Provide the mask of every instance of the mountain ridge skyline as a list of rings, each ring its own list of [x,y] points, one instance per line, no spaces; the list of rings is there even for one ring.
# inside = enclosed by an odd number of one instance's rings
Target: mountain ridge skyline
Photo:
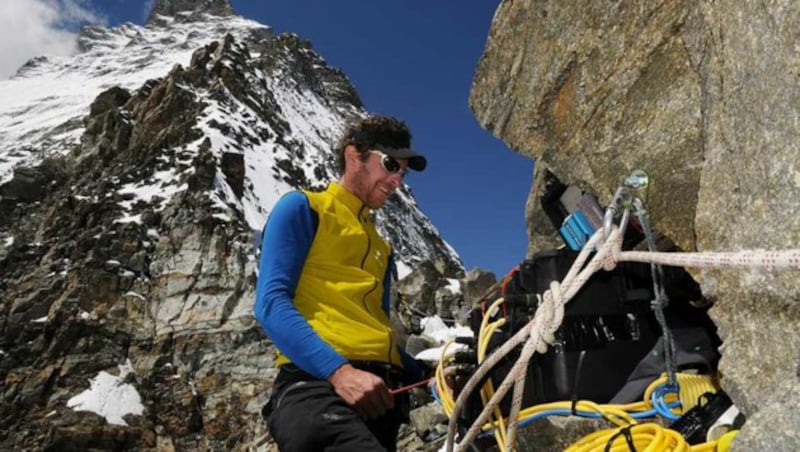
[[[216,46],[236,48],[236,40],[269,43],[263,48],[256,44],[249,58],[245,49],[235,50],[247,58],[259,59],[262,51],[281,52],[286,45],[311,59],[302,63],[318,72],[329,67],[309,46],[291,35],[274,36],[268,26],[237,16],[222,17],[208,16],[209,37],[197,32],[192,23],[173,23],[143,27],[131,24],[108,28],[100,27],[86,28],[80,33],[84,52],[72,57],[34,60],[15,78],[0,83],[0,91],[9,102],[0,109],[0,119],[6,118],[0,142],[6,152],[0,159],[0,181],[8,183],[15,167],[35,165],[48,155],[66,155],[85,145],[83,122],[96,93],[116,85],[135,93],[173,73],[181,62],[186,72],[199,49],[211,42],[210,35],[232,32],[231,41]],[[239,204],[235,195],[226,192],[224,180],[220,179],[221,194],[216,202],[223,207],[231,203],[238,205],[255,237],[262,227],[269,209],[281,194],[292,188],[324,185],[325,181],[335,179],[330,145],[347,120],[362,114],[360,105],[349,106],[352,96],[346,76],[335,70],[311,78],[320,77],[310,88],[297,81],[308,74],[293,74],[290,67],[283,67],[279,56],[266,70],[282,74],[268,78],[255,71],[240,89],[263,89],[265,103],[260,114],[267,123],[253,118],[248,103],[224,105],[203,114],[200,139],[180,153],[188,158],[204,146],[214,149],[219,162],[224,152],[244,152],[248,185]],[[124,202],[127,211],[140,200],[150,204],[158,192],[164,202],[182,190],[177,175],[168,171],[152,181],[158,186],[155,191],[145,183],[120,188],[118,193],[130,199]],[[424,225],[426,239],[419,238],[395,240],[403,262],[410,265],[422,249],[436,250],[438,232],[423,214],[414,213],[415,221]],[[406,186],[389,203],[395,206],[408,205],[417,210]],[[395,239],[413,231],[414,225],[399,229],[391,225]],[[380,229],[388,235],[389,229],[380,220],[392,213],[382,211],[378,213]],[[451,247],[445,253],[449,262],[461,262]],[[290,122],[269,119],[271,114],[285,116]],[[286,185],[286,180],[293,180],[294,186]],[[159,144],[142,142],[145,147]],[[335,77],[328,82],[321,77]]]
[[[409,184],[421,207],[458,251],[468,268],[481,267],[502,276],[524,258],[528,241],[524,218],[525,205],[531,186],[533,162],[509,149],[501,142],[479,127],[467,104],[470,83],[495,6],[484,2],[469,1],[458,10],[442,5],[421,7],[390,2],[380,9],[372,5],[316,5],[272,3],[257,5],[233,0],[234,14],[254,18],[277,33],[290,32],[309,42],[324,60],[347,75],[368,111],[400,117],[410,125],[414,138],[414,146],[427,155],[431,164],[424,173],[412,175]],[[143,23],[147,16],[140,3],[123,0],[117,3],[90,2],[85,5],[98,15],[105,15],[108,23]],[[398,22],[399,32],[380,26],[389,17]]]

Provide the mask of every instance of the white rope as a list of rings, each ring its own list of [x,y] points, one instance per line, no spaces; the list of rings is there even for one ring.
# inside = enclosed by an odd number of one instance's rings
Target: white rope
[[[511,338],[493,352],[476,370],[460,392],[449,421],[445,451],[452,452],[456,428],[456,421],[466,401],[477,386],[498,362],[521,343],[525,342],[519,357],[494,394],[456,447],[456,451],[463,451],[475,438],[495,407],[505,396],[514,382],[514,390],[506,437],[506,449],[513,449],[529,359],[535,352],[546,353],[547,345],[553,343],[556,331],[563,321],[564,306],[583,286],[594,273],[601,268],[611,272],[617,263],[625,261],[700,268],[758,268],[770,272],[786,269],[800,270],[800,249],[781,251],[770,251],[758,250],[727,253],[669,253],[659,252],[621,251],[622,237],[619,228],[613,225],[606,241],[599,245],[605,235],[603,229],[599,230],[592,236],[578,255],[573,265],[561,283],[554,282],[544,294],[533,318]],[[583,267],[591,251],[597,247],[597,254]]]
[[[595,233],[578,256],[567,274],[558,288],[546,290],[542,297],[542,302],[530,322],[490,355],[476,370],[460,392],[450,418],[446,448],[448,452],[452,452],[456,426],[455,421],[469,396],[478,384],[496,364],[518,345],[525,341],[520,356],[459,444],[456,450],[461,451],[471,444],[481,427],[487,420],[493,409],[507,393],[512,383],[519,381],[523,384],[529,361],[534,352],[546,353],[548,339],[552,343],[556,331],[563,320],[564,306],[580,289],[596,270],[602,267],[611,254],[612,244],[618,242],[621,247],[618,228],[613,228],[609,238],[598,251],[585,268],[581,270],[595,245],[603,239],[602,230]],[[521,395],[513,399],[511,412],[518,414],[522,399]],[[514,434],[510,429],[507,444],[512,448]],[[516,426],[516,418],[512,416],[508,427]]]
[[[635,251],[618,252],[614,259],[618,262],[624,261],[650,263],[683,267],[706,268],[757,268],[767,272],[790,269],[795,270],[800,269],[800,249],[777,251],[755,250],[724,253],[651,252]]]

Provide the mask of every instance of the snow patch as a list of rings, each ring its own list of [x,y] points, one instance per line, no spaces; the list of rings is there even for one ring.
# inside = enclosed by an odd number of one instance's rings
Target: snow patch
[[[128,296],[140,299],[141,300],[146,300],[146,298],[142,295],[136,292],[132,291],[129,291],[125,293],[124,296]]]
[[[91,382],[90,388],[69,400],[66,405],[76,411],[91,411],[105,418],[109,424],[128,426],[123,417],[128,414],[141,415],[145,412],[140,396],[134,386],[123,382],[126,376],[133,372],[131,361],[127,360],[125,364],[119,365],[120,373],[118,377],[102,370]]]
[[[412,272],[412,269],[406,264],[398,259],[395,259],[395,262],[397,270],[398,275],[398,279],[402,279],[404,278]]]
[[[458,279],[448,278],[446,278],[448,284],[446,287],[451,293],[456,294],[461,294],[461,287],[460,283]]]
[[[421,351],[414,358],[429,362],[438,362],[442,357],[442,353],[444,349],[444,344],[449,340],[458,337],[474,337],[474,334],[470,328],[462,325],[456,325],[449,328],[439,316],[424,317],[421,321],[422,330],[421,335],[432,339],[441,345],[439,347],[431,348]],[[459,351],[466,350],[467,346],[463,344],[458,344],[454,343],[447,347],[447,352],[446,356],[450,356]]]

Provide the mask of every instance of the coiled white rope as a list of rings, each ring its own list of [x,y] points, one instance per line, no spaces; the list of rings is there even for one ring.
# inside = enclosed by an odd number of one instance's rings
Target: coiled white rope
[[[525,342],[519,357],[494,394],[456,447],[456,451],[462,451],[473,441],[497,404],[504,398],[513,383],[514,389],[506,436],[506,447],[513,448],[529,360],[535,352],[545,353],[548,345],[553,343],[556,331],[560,326],[564,316],[564,306],[583,286],[593,274],[601,268],[607,271],[613,270],[618,262],[625,261],[700,268],[757,268],[770,272],[787,269],[800,270],[800,249],[781,251],[767,251],[759,250],[724,253],[678,253],[621,251],[622,237],[618,227],[612,226],[609,236],[603,241],[605,234],[601,228],[589,240],[578,255],[573,265],[561,283],[553,282],[549,290],[545,291],[533,319],[511,338],[498,348],[479,366],[460,392],[449,421],[445,451],[453,452],[456,422],[464,404],[476,387],[498,362],[521,343]],[[594,248],[596,253],[584,268],[587,259]]]

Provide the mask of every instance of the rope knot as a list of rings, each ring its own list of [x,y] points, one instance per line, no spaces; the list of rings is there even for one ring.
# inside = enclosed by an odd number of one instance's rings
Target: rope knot
[[[564,315],[564,303],[561,287],[558,281],[552,281],[549,289],[540,296],[540,300],[534,320],[531,326],[530,335],[538,330],[540,339],[536,346],[536,351],[543,354],[547,351],[548,345],[552,345],[555,341],[555,333],[562,323]]]

